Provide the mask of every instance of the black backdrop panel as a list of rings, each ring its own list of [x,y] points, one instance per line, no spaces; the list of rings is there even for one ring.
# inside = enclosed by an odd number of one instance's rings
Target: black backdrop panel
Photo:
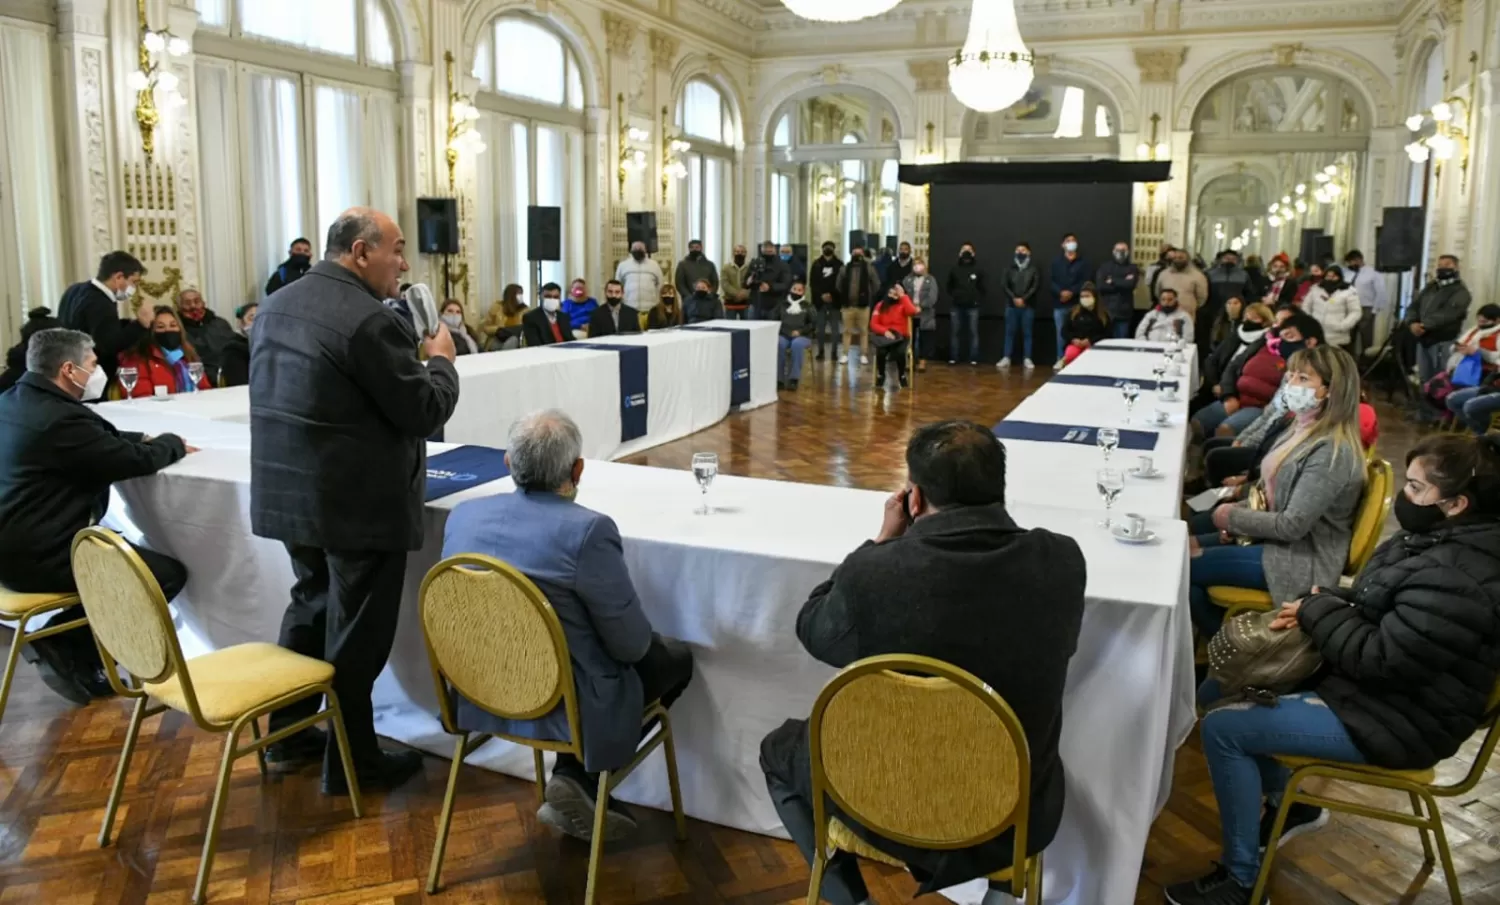
[[[1012,262],[1016,242],[1030,242],[1042,280],[1033,330],[1033,359],[1044,364],[1058,357],[1049,274],[1052,261],[1059,254],[1063,234],[1071,232],[1078,236],[1080,254],[1093,272],[1108,258],[1116,241],[1129,241],[1132,228],[1133,184],[1122,182],[1051,184],[1028,183],[979,185],[933,184],[931,188],[930,268],[941,289],[937,343],[942,360],[949,356],[949,300],[946,293],[946,276],[964,242],[972,242],[987,279],[988,297],[981,306],[981,360],[996,362],[1003,356],[1005,300],[1000,297],[999,282]],[[1010,357],[1019,364],[1021,354],[1019,337]]]

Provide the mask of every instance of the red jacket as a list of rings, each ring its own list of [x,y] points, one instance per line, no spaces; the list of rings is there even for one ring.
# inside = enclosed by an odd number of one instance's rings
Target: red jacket
[[[1361,402],[1359,406],[1359,416],[1360,432],[1362,444],[1367,450],[1375,446],[1379,436],[1378,416],[1374,408],[1370,404]]]
[[[175,366],[168,363],[159,349],[153,348],[151,357],[143,362],[142,357],[133,349],[119,354],[118,360],[120,367],[135,367],[139,376],[130,396],[134,398],[153,397],[156,386],[164,386],[168,395],[179,393],[179,370],[181,374],[180,382],[184,384],[188,381],[187,370],[188,361],[185,357]],[[206,370],[198,384],[198,389],[206,390],[213,388]]]
[[[893,332],[900,336],[909,338],[910,334],[909,318],[920,316],[920,311],[904,293],[897,302],[893,303],[883,299],[872,314],[870,329],[872,335],[883,335],[888,331]]]
[[[1241,407],[1264,408],[1271,401],[1282,382],[1286,362],[1264,345],[1257,353],[1244,364],[1234,390]]]

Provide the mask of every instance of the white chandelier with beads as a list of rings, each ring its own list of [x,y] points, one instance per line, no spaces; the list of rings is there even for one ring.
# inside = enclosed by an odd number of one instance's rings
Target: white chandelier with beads
[[[1019,30],[1014,0],[974,0],[967,38],[962,49],[949,60],[949,85],[954,97],[967,107],[981,113],[990,113],[1005,109],[1022,99],[1030,87],[1034,74],[1034,57],[1025,44]]]

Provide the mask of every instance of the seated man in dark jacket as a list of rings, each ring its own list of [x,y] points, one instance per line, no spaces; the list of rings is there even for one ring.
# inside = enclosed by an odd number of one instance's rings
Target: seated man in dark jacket
[[[21,593],[71,592],[77,589],[71,570],[71,544],[77,532],[100,521],[107,507],[113,482],[153,474],[193,450],[174,434],[151,437],[119,431],[82,401],[100,398],[107,380],[87,333],[54,328],[35,334],[27,347],[26,371],[15,387],[0,396],[0,585]],[[81,628],[32,643],[46,684],[79,705],[111,692],[89,630]],[[136,546],[169,601],[183,589],[187,576],[181,562]],[[52,617],[48,624],[58,624],[82,617],[82,607],[74,607]]]
[[[837,668],[874,655],[899,653],[933,657],[969,671],[995,690],[1013,708],[1026,734],[1031,759],[1030,854],[1045,849],[1058,830],[1064,803],[1064,768],[1058,751],[1066,670],[1077,643],[1084,607],[1085,561],[1074,540],[1044,530],[1019,528],[1005,509],[1005,457],[1003,445],[984,427],[970,422],[950,421],[920,427],[907,447],[908,485],[886,502],[884,523],[876,539],[855,550],[812,595],[797,618],[797,635],[812,656]],[[804,721],[791,719],[762,742],[761,759],[773,804],[804,857],[811,858],[814,842],[808,727]],[[873,836],[844,815],[840,818],[871,845],[905,862],[921,884],[918,895],[987,875],[1010,865],[1014,845],[1011,831],[973,848],[944,852],[917,850]],[[854,856],[840,852],[828,864],[821,895],[835,905],[856,905],[869,899]]]
[[[523,340],[527,347],[574,341],[569,317],[561,314],[561,287],[555,283],[548,283],[541,288],[542,302],[540,306],[528,312],[522,317]]]
[[[209,381],[216,386],[222,385],[225,350],[238,336],[230,322],[219,316],[207,306],[200,291],[190,288],[179,292],[177,299],[177,308],[181,319],[184,336],[198,353]]]
[[[597,307],[590,317],[587,336],[591,339],[614,335],[640,333],[641,329],[639,314],[637,309],[624,303],[624,286],[620,281],[611,280],[606,284],[605,295],[605,304]]]

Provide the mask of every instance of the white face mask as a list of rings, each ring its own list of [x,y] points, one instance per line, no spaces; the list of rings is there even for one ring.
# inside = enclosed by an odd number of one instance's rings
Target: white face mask
[[[83,392],[82,401],[90,401],[102,398],[108,383],[108,378],[102,365],[96,364],[82,388]],[[79,386],[75,381],[73,386]]]
[[[462,315],[454,313],[442,314],[440,320],[452,330],[457,330],[462,328],[463,324],[463,320]]]
[[[136,286],[127,283],[124,288],[115,292],[116,300],[122,302],[127,301],[133,297],[136,291]]]
[[[1250,328],[1242,324],[1238,329],[1238,335],[1242,342],[1246,344],[1251,344],[1259,340],[1266,332],[1265,328]]]
[[[550,313],[555,313],[560,309],[561,303],[561,299],[549,297],[544,297],[542,303],[543,309]]]
[[[1289,385],[1283,388],[1283,398],[1289,410],[1295,414],[1302,415],[1309,413],[1317,409],[1322,401],[1317,397],[1315,389],[1304,385]]]
[[[1082,296],[1080,299],[1080,303],[1085,309],[1090,310],[1094,309],[1097,300],[1091,296]]]
[[[1063,247],[1066,252],[1072,253],[1077,251],[1078,246],[1076,242],[1070,242],[1072,241],[1064,243]]]

